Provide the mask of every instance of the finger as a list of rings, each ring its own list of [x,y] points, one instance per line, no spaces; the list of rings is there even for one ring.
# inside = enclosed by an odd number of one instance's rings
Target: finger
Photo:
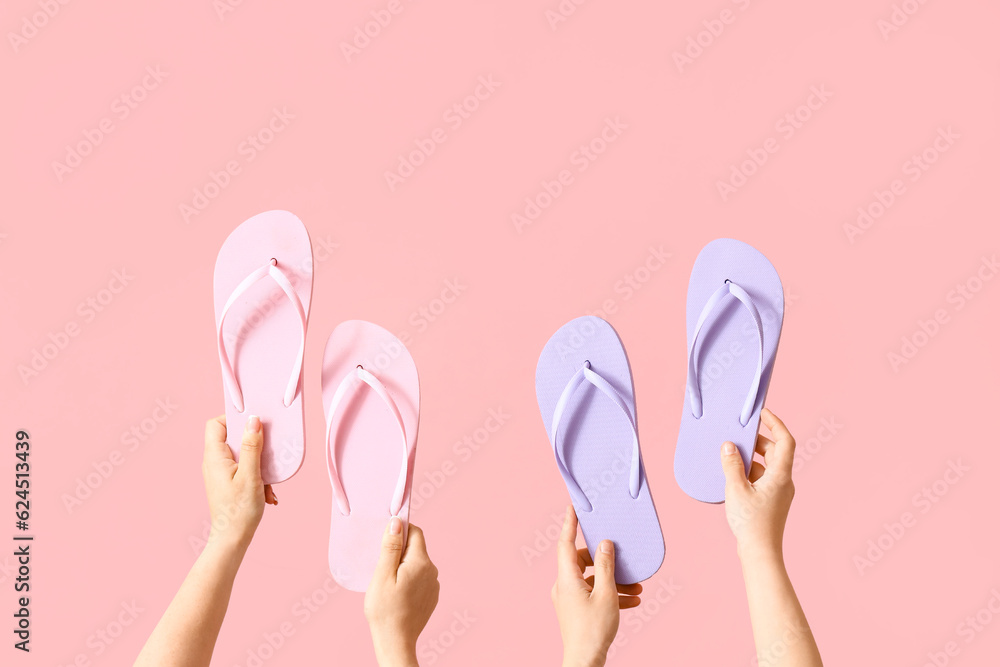
[[[395,516],[390,519],[383,536],[379,558],[375,571],[374,576],[389,581],[395,581],[403,550],[402,520]]]
[[[755,452],[765,457],[766,462],[768,455],[772,453],[775,445],[774,441],[773,441],[761,434],[758,434],[755,447]]]
[[[753,483],[762,477],[765,472],[765,468],[760,462],[755,461],[751,463],[751,468],[749,474],[749,482]]]
[[[735,444],[727,441],[723,445],[721,451],[722,466],[726,481],[727,486],[737,489],[743,489],[749,487],[743,460]]]
[[[210,419],[206,422],[205,433],[205,458],[228,458],[232,460],[232,453],[226,442],[227,435],[225,415]]]
[[[260,462],[263,445],[263,429],[259,418],[255,415],[250,415],[246,422],[241,444],[238,472],[252,479],[261,479]]]
[[[617,596],[615,580],[615,549],[612,540],[602,540],[598,547],[595,557],[593,594],[604,597]]]
[[[582,548],[577,550],[578,561],[578,565],[581,571],[581,573],[585,571],[587,567],[591,567],[594,564],[588,548]]]
[[[265,496],[265,503],[275,505],[275,507],[278,503],[277,496],[273,491],[272,486],[269,484],[264,486]]]
[[[641,584],[636,583],[634,584],[616,584],[617,592],[621,595],[639,595],[642,590]],[[594,576],[592,575],[584,580],[592,587],[594,583]]]
[[[619,599],[619,609],[628,609],[638,607],[641,603],[641,599],[638,597],[621,596]]]
[[[427,554],[425,538],[424,534],[421,528],[411,523],[408,528],[407,533],[407,541],[401,559],[401,563],[412,562],[418,560],[430,560]]]
[[[794,438],[780,419],[766,408],[761,411],[761,419],[775,438],[774,465],[778,471],[790,477],[794,460],[795,444]]]
[[[557,556],[558,576],[565,579],[582,580],[582,571],[578,566],[578,555],[575,541],[577,532],[577,518],[573,506],[568,505],[561,534],[557,545],[558,551]]]

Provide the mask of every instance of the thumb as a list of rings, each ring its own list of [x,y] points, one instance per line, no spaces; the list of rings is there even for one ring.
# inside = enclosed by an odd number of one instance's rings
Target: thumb
[[[595,555],[594,562],[594,582],[593,595],[613,597],[617,600],[617,589],[615,579],[615,552],[614,543],[610,540],[602,540]]]
[[[738,449],[734,443],[728,441],[723,444],[721,451],[721,459],[722,467],[725,477],[727,486],[733,486],[736,488],[741,488],[749,485],[746,471],[742,457]]]
[[[261,454],[263,446],[263,430],[259,417],[255,415],[250,415],[246,422],[241,444],[238,472],[257,480],[261,479]]]
[[[392,517],[383,536],[379,559],[375,571],[375,576],[384,579],[395,581],[396,575],[401,559],[404,547],[402,529],[402,520],[398,517]]]

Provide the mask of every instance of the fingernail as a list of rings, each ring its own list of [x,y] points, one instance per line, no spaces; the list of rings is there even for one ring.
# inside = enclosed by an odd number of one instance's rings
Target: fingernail
[[[613,543],[609,540],[603,540],[600,544],[600,549],[601,553],[609,555],[613,554],[614,550]]]
[[[251,433],[256,433],[260,431],[260,420],[258,416],[254,415],[250,415],[247,421],[245,426],[246,432]]]
[[[725,442],[723,446],[723,451],[725,455],[732,455],[736,453],[737,449],[734,443],[730,442]]]
[[[278,496],[272,490],[272,497],[276,505],[278,502]]]
[[[402,529],[402,520],[398,517],[393,517],[390,523],[389,532],[393,535],[397,535],[401,533]]]

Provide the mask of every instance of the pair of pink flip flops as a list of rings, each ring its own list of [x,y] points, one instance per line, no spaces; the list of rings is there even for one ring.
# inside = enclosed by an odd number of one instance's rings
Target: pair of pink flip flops
[[[302,375],[313,278],[312,246],[306,228],[296,216],[285,211],[271,211],[251,217],[228,236],[219,253],[215,268],[214,285],[217,338],[226,401],[227,441],[237,460],[245,421],[256,414],[265,428],[261,470],[265,485],[286,481],[300,469],[304,458],[305,440]],[[330,570],[339,584],[350,590],[365,591],[375,567],[383,533],[391,516],[401,517],[406,536],[419,415],[419,383],[415,363],[404,345],[392,333],[370,322],[351,320],[337,325],[327,341],[322,364],[322,394],[325,417],[325,456],[333,492],[329,557]]]

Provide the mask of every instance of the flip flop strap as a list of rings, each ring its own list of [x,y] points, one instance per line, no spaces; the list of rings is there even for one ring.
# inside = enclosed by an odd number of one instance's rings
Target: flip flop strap
[[[688,390],[690,397],[692,416],[700,419],[703,414],[703,407],[698,373],[697,352],[697,345],[705,328],[710,328],[717,321],[717,317],[709,321],[709,317],[727,295],[732,295],[742,303],[750,314],[756,326],[759,347],[756,371],[740,415],[741,426],[746,426],[754,409],[760,385],[764,355],[763,342],[763,326],[760,314],[748,293],[740,286],[727,279],[723,285],[713,293],[706,303],[699,317],[691,342],[688,358]]]
[[[224,307],[217,327],[218,349],[223,372],[223,377],[235,407],[240,413],[244,411],[243,395],[225,347],[223,336],[223,327],[226,316],[233,305],[253,284],[268,276],[274,279],[296,309],[300,325],[300,345],[291,376],[283,397],[283,405],[288,408],[296,395],[299,384],[305,349],[306,313],[302,303],[289,279],[277,266],[277,261],[272,259],[268,264],[252,272],[234,289]]]
[[[389,509],[391,517],[398,515],[402,505],[408,474],[409,449],[405,426],[399,409],[383,384],[372,374],[359,365],[355,370],[345,376],[336,389],[326,415],[326,445],[328,472],[334,492],[334,496],[342,514],[347,517],[351,512],[349,502],[336,466],[331,437],[334,431],[334,426],[340,423],[334,421],[335,413],[350,389],[359,385],[359,381],[367,385],[379,396],[389,409],[399,428],[403,443],[403,461]]]
[[[566,464],[563,445],[559,441],[559,431],[569,400],[585,381],[593,385],[614,402],[625,415],[632,431],[633,443],[629,482],[629,493],[634,500],[638,497],[641,484],[641,467],[638,434],[635,421],[624,397],[603,377],[591,369],[589,361],[585,361],[584,366],[571,377],[561,394],[554,410],[552,425],[552,440],[558,466],[565,480],[575,505],[583,511],[592,511],[592,505]]]

